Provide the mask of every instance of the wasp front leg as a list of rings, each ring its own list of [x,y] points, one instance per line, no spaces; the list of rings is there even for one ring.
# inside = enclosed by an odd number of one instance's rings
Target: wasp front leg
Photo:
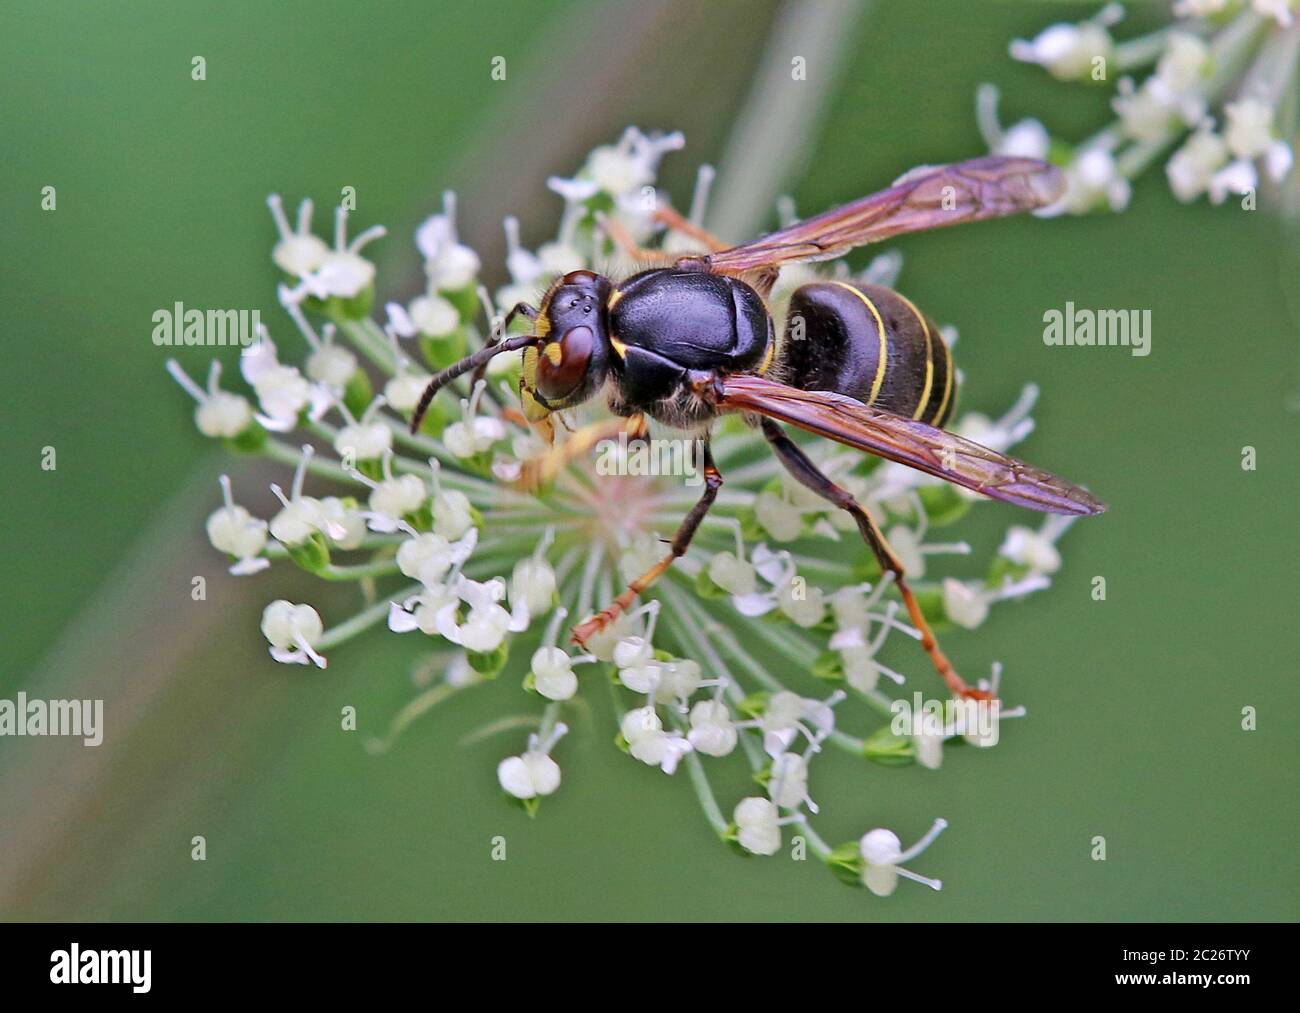
[[[520,474],[511,484],[520,491],[533,492],[549,483],[570,463],[585,455],[600,442],[607,439],[615,439],[625,434],[629,440],[642,440],[648,436],[648,427],[644,413],[638,413],[629,417],[604,419],[582,427],[572,432],[568,438],[537,455],[523,462]]]
[[[969,687],[960,677],[942,651],[906,579],[905,571],[870,515],[847,491],[830,480],[783,431],[777,423],[766,418],[761,421],[761,429],[781,462],[795,479],[853,517],[864,539],[872,550],[884,572],[891,573],[913,624],[921,634],[921,642],[933,665],[954,696],[970,699],[992,699],[990,692]]]
[[[724,481],[713,460],[707,439],[698,444],[702,458],[705,489],[700,499],[690,511],[673,537],[668,554],[630,583],[626,590],[608,607],[575,627],[572,632],[574,642],[585,647],[590,638],[601,632],[620,615],[628,610],[635,599],[655,582],[672,564],[675,560],[685,554],[697,530],[715,501]]]

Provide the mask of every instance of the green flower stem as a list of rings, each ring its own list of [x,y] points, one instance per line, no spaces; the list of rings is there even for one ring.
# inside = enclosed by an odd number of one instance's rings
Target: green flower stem
[[[401,571],[394,559],[386,559],[364,564],[340,565],[330,564],[319,570],[314,571],[314,575],[328,581],[349,581],[397,574]]]
[[[407,536],[401,535],[376,534],[372,533],[363,538],[360,544],[352,548],[340,551],[357,552],[398,546]],[[268,558],[274,560],[289,558],[288,549],[279,542],[271,541],[267,546],[263,554]]]
[[[464,681],[455,685],[445,682],[440,682],[419,694],[404,706],[391,721],[387,733],[382,738],[368,740],[367,749],[372,752],[384,752],[391,748],[396,739],[416,720],[450,697],[463,690],[481,684],[487,680],[472,669]]]
[[[693,603],[675,587],[665,583],[663,590],[665,599],[673,609],[678,618],[677,629],[684,631],[693,642],[695,648],[720,677],[727,681],[723,691],[738,705],[743,699],[746,692],[703,634],[708,631],[707,616],[703,627],[697,614],[691,614],[686,607]],[[763,763],[761,748],[748,735],[743,735],[740,740],[752,769],[757,770]]]
[[[816,857],[824,863],[828,862],[833,850],[827,842],[818,835],[805,814],[798,825],[801,829],[811,849]]]
[[[313,455],[307,466],[307,472],[339,482],[365,488],[354,476],[335,463],[325,460],[319,455]],[[292,446],[275,439],[268,439],[263,445],[261,453],[269,458],[296,468],[302,457],[301,448]]]
[[[1168,43],[1169,37],[1174,31],[1188,31],[1185,27],[1177,29],[1170,26],[1139,37],[1116,43],[1113,52],[1113,65],[1119,72],[1127,72],[1151,65],[1162,55]]]
[[[707,820],[716,833],[721,836],[726,834],[730,825],[718,804],[703,765],[695,751],[691,751],[685,755],[684,759],[691,784]],[[671,724],[680,731],[684,731],[680,718],[674,713],[671,717]]]
[[[327,630],[314,646],[321,651],[329,650],[342,644],[385,619],[388,615],[390,598],[386,597],[349,619]],[[391,597],[395,600],[400,600],[420,593],[423,589],[422,585],[416,584]]]
[[[370,318],[366,317],[364,321],[344,320],[337,325],[341,333],[374,365],[388,375],[393,375],[395,371],[393,354],[387,339]]]
[[[551,701],[545,707],[539,722],[538,733],[539,739],[543,741],[550,735],[558,720],[561,706],[560,701]]]

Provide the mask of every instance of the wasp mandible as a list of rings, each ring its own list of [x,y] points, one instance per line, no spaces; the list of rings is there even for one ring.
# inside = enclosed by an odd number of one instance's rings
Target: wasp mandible
[[[1038,159],[989,156],[951,165],[913,170],[887,189],[809,218],[745,244],[729,247],[666,207],[655,213],[660,222],[692,234],[712,252],[678,257],[640,248],[609,222],[606,231],[627,255],[656,266],[620,281],[586,270],[572,271],[553,283],[536,308],[522,302],[507,314],[500,333],[520,314],[532,321],[531,333],[497,340],[432,377],[411,420],[414,433],[438,389],[507,350],[524,349],[520,394],[526,417],[534,423],[605,393],[610,411],[644,432],[644,417],[697,434],[705,485],[701,498],[684,519],[663,558],[635,580],[607,608],[574,627],[573,640],[582,645],[632,604],[686,550],[724,482],[709,453],[708,430],[720,413],[740,413],[761,432],[793,478],[850,514],[885,574],[891,574],[930,659],[954,695],[987,697],[964,683],[941,650],[894,554],[868,511],[820,470],[781,426],[782,422],[990,496],[1037,511],[1076,515],[1100,514],[1106,507],[1085,490],[1034,467],[943,430],[956,401],[953,358],[935,323],[902,294],[879,286],[827,280],[803,285],[793,293],[787,320],[801,319],[803,340],[778,337],[767,301],[782,264],[837,258],[854,247],[907,233],[1017,213],[1049,205],[1060,197],[1064,184],[1060,170]]]

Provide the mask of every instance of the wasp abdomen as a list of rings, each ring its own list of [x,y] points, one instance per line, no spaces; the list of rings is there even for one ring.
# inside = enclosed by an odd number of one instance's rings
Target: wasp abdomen
[[[956,393],[952,357],[935,324],[902,295],[884,287],[827,280],[802,286],[791,297],[780,353],[782,380],[800,389],[837,391],[869,405],[942,427],[951,415]]]

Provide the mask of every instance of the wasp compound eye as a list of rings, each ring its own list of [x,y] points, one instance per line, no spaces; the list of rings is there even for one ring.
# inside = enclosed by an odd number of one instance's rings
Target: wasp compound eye
[[[582,382],[587,372],[595,346],[595,335],[591,328],[579,325],[566,331],[559,341],[548,343],[542,347],[538,362],[536,379],[538,392],[548,400],[564,399],[575,391]]]

